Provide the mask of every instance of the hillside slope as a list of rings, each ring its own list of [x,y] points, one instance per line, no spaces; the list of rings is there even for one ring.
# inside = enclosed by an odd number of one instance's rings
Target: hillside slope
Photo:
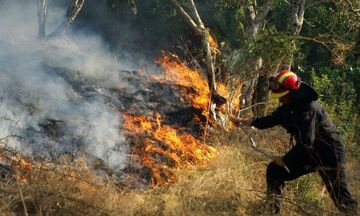
[[[109,179],[100,178],[98,174],[88,168],[85,162],[80,159],[75,160],[71,165],[47,164],[31,168],[31,175],[37,176],[36,181],[32,180],[23,185],[19,180],[15,182],[2,179],[0,188],[1,192],[0,210],[3,215],[140,215],[267,215],[265,197],[266,193],[265,176],[266,165],[270,161],[247,146],[246,136],[236,129],[230,132],[217,134],[209,141],[218,151],[218,156],[210,161],[207,165],[179,171],[175,174],[177,179],[175,183],[154,188],[132,189],[118,185]],[[310,174],[287,184],[282,208],[281,215],[337,215],[338,213],[320,180],[316,174]],[[260,132],[250,129],[258,145],[265,149],[278,153],[285,152],[288,145],[288,138],[281,129],[268,130]],[[351,191],[356,199],[360,200],[360,191],[356,186],[359,181],[359,163],[350,157],[347,164]]]

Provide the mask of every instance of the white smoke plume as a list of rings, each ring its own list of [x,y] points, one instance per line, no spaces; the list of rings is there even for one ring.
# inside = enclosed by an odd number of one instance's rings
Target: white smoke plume
[[[0,138],[12,136],[7,143],[11,148],[31,156],[39,155],[50,158],[67,152],[79,153],[82,148],[86,152],[102,159],[112,168],[123,168],[128,161],[129,147],[121,131],[121,115],[109,102],[102,92],[107,88],[115,86],[130,87],[127,83],[121,82],[118,64],[104,46],[101,40],[95,36],[75,35],[64,36],[48,40],[37,40],[37,24],[36,1],[0,0]],[[47,33],[52,32],[61,21],[61,17],[65,14],[66,8],[49,8]],[[44,125],[51,120],[57,126],[44,132]],[[56,132],[50,136],[51,131]]]

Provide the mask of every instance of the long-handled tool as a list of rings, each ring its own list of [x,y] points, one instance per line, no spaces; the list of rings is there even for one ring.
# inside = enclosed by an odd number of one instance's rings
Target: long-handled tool
[[[248,138],[251,144],[251,147],[256,151],[271,159],[275,159],[276,158],[272,153],[258,147],[257,146],[254,140],[248,133],[245,128],[244,128],[240,126],[239,129],[240,127]],[[288,167],[284,164],[283,166],[288,173],[290,173],[290,171]]]

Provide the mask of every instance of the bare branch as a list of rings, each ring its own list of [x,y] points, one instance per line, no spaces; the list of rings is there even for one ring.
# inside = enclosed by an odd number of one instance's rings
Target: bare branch
[[[306,0],[301,0],[299,14],[299,18],[300,16],[303,21],[305,9],[306,4]]]
[[[38,37],[40,38],[44,38],[46,34],[45,31],[46,22],[47,10],[48,0],[38,0],[37,2],[37,6],[38,24]]]
[[[193,0],[188,0],[188,2],[191,6],[190,9],[191,9],[196,20],[195,20],[201,28],[205,28],[203,23],[196,8],[195,4]]]
[[[58,35],[64,32],[68,26],[72,24],[78,15],[82,8],[85,1],[86,0],[73,0],[66,13],[67,20],[64,21],[54,32],[49,35],[49,37],[53,37]]]
[[[196,32],[200,34],[201,32],[198,27],[196,23],[191,17],[183,8],[179,3],[177,0],[171,0],[171,2],[175,5],[177,9],[182,15],[185,19],[185,20]]]
[[[195,5],[193,1],[194,0],[188,0],[189,5],[191,6],[190,10],[191,10],[196,19],[196,23],[194,20],[184,9],[179,3],[177,0],[171,0],[171,1],[175,6],[185,19],[185,20],[195,31],[197,33],[201,36],[203,48],[205,52],[205,62],[207,66],[207,74],[209,86],[212,91],[216,91],[215,73],[214,64],[214,60],[209,42],[209,36],[210,38],[209,30],[205,28],[205,27],[198,13]]]
[[[345,0],[345,1],[349,6],[351,10],[359,16],[360,16],[360,8],[357,9],[355,8],[350,0]]]
[[[85,0],[74,0],[72,4],[68,9],[66,15],[68,18],[68,20],[66,24],[68,25],[72,24],[72,23],[75,19],[81,10]]]
[[[315,38],[302,36],[298,36],[295,38],[306,40],[312,41],[320,44],[330,51],[331,52],[332,50],[328,45],[326,42],[319,40]]]

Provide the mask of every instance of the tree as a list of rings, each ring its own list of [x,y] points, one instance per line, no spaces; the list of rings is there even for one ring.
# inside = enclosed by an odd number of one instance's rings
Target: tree
[[[269,13],[274,6],[274,0],[268,0],[264,1],[260,6],[256,0],[249,0],[244,2],[243,10],[244,12],[244,16],[242,21],[244,33],[242,40],[244,45],[240,49],[233,51],[232,56],[236,56],[231,64],[233,65],[232,70],[235,71],[241,71],[241,64],[243,53],[246,49],[245,46],[253,46],[250,44],[256,43],[257,38],[260,30],[264,28],[267,21],[266,19]],[[250,66],[246,69],[250,71],[247,73],[250,78],[247,82],[242,95],[241,100],[245,106],[250,106],[253,102],[257,103],[258,99],[256,98],[262,98],[263,93],[259,97],[259,91],[255,91],[256,86],[264,86],[264,77],[259,75],[263,66],[263,60],[261,56],[252,56]],[[254,94],[258,96],[253,97]]]
[[[206,28],[203,22],[200,17],[194,2],[193,0],[187,0],[188,12],[183,8],[177,0],[171,0],[171,1],[174,5],[179,13],[182,15],[185,20],[189,25],[201,38],[203,49],[205,53],[205,60],[207,68],[207,74],[209,86],[211,90],[216,92],[217,87],[216,86],[216,80],[214,64],[214,60],[215,58],[211,48],[210,41],[210,33],[208,28]]]
[[[85,1],[86,0],[73,0],[71,4],[69,6],[66,13],[66,18],[59,26],[55,31],[51,33],[48,37],[55,37],[65,32],[68,26],[70,26],[74,21],[78,15],[82,8]],[[38,0],[37,3],[38,26],[38,34],[39,38],[45,38],[46,34],[45,28],[46,24],[46,20],[48,4],[48,0]]]
[[[46,34],[45,30],[46,22],[47,10],[48,4],[48,0],[38,0],[37,3],[37,7],[38,25],[38,37],[40,38],[44,38]]]
[[[355,27],[347,30],[335,36],[334,29],[328,29],[321,35],[316,35],[316,31],[305,37],[301,33],[303,28],[305,13],[322,5],[329,5],[329,7],[336,7],[338,18],[342,20],[346,23],[358,23],[360,19],[358,19],[360,4],[357,0],[343,0],[339,1],[331,0],[291,0],[263,1],[245,0],[240,7],[243,12],[239,25],[243,31],[239,35],[242,39],[242,43],[239,49],[234,49],[229,57],[228,62],[231,70],[234,75],[240,71],[243,79],[247,80],[242,97],[243,105],[258,104],[267,100],[268,95],[267,84],[267,80],[269,76],[279,69],[290,68],[294,63],[294,54],[298,54],[300,42],[304,43],[304,39],[310,41],[317,42],[328,49],[333,53],[334,57],[341,61],[342,53],[350,49],[349,45],[345,44],[339,35],[347,35],[351,32],[357,31]],[[253,109],[256,114],[263,115],[266,109],[265,105],[260,105]],[[320,17],[324,15],[324,11],[318,11],[318,14],[311,14],[312,17]],[[321,25],[332,27],[331,24],[319,23]],[[343,20],[346,16],[348,20]]]

